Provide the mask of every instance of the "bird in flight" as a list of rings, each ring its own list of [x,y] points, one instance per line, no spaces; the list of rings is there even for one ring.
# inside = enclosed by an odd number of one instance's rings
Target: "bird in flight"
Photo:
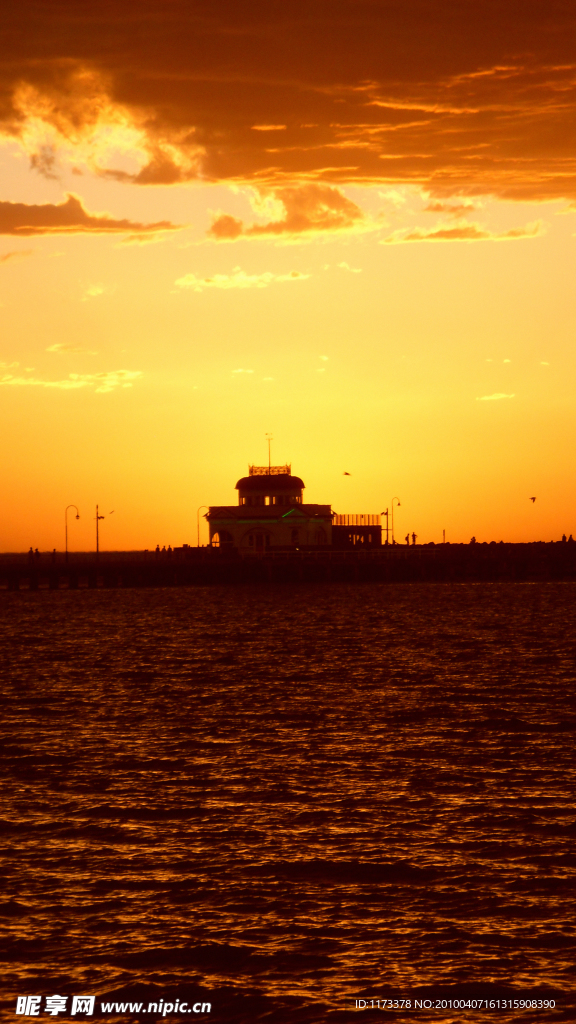
[[[536,500],[536,497],[531,497],[528,499],[532,501],[533,504]]]
[[[352,474],[348,473],[350,472],[344,471],[343,475],[351,476],[350,475]]]

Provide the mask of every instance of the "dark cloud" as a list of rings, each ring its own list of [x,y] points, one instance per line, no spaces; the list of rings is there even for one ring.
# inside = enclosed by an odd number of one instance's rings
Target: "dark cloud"
[[[6,132],[20,136],[34,113],[53,124],[71,145],[107,116],[129,117],[144,137],[145,160],[134,174],[107,166],[102,173],[143,185],[179,183],[186,180],[239,181],[277,187],[301,180],[334,183],[394,182],[420,184],[437,197],[486,193],[521,199],[576,198],[576,58],[574,54],[575,6],[570,0],[463,0],[452,5],[443,0],[275,0],[209,0],[117,1],[113,4],[79,4],[66,0],[22,0],[3,11],[3,46],[0,61],[0,118]],[[37,148],[31,154],[39,171],[55,173],[50,154]]]
[[[126,220],[116,220],[104,214],[91,214],[85,210],[80,199],[69,193],[65,202],[58,204],[31,205],[20,203],[0,202],[0,234],[19,236],[71,233],[109,233],[140,232],[144,233],[175,230],[176,226],[166,221],[149,224],[142,224]]]
[[[101,176],[115,180],[143,185],[171,185],[185,182],[197,176],[198,172],[197,163],[188,161],[185,166],[178,165],[174,160],[160,150],[151,153],[149,160],[140,171],[132,174],[123,171],[108,169],[99,172]]]
[[[56,172],[56,155],[52,146],[45,145],[39,147],[37,151],[31,154],[30,160],[31,166],[46,178],[52,180],[58,180],[58,175]]]

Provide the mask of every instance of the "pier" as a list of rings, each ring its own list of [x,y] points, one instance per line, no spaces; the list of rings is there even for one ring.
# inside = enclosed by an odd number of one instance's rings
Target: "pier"
[[[329,547],[242,554],[234,549],[184,546],[159,555],[153,551],[101,552],[97,561],[95,553],[71,553],[67,562],[62,554],[42,553],[34,559],[25,554],[0,554],[0,589],[4,591],[197,586],[224,584],[340,583],[479,582],[501,581],[524,582],[576,580],[576,542],[536,542],[525,544],[499,543],[404,545],[345,550]]]

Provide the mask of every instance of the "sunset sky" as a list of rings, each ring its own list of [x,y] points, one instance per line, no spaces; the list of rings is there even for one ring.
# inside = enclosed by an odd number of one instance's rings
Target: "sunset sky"
[[[267,462],[266,432],[273,434],[272,463],[289,462],[306,483],[305,500],[330,504],[339,513],[381,513],[397,495],[396,537],[415,531],[420,542],[487,540],[551,540],[576,531],[576,482],[572,463],[576,439],[576,104],[575,7],[567,1],[350,0],[100,2],[24,0],[4,10],[0,64],[0,386],[2,505],[0,551],[64,548],[64,507],[75,502],[82,518],[69,524],[70,549],[93,548],[95,505],[115,515],[101,523],[101,547],[116,549],[195,544],[197,506],[236,503],[235,483],[251,463]]]

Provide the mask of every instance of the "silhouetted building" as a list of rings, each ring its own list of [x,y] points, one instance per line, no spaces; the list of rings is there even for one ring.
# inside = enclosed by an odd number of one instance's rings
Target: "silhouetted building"
[[[289,549],[315,547],[330,545],[332,541],[332,514],[330,505],[308,504],[303,501],[304,484],[301,478],[291,475],[291,465],[262,467],[249,466],[249,475],[237,481],[238,506],[211,506],[206,516],[209,526],[211,546],[234,547],[245,553],[263,553],[271,549]]]
[[[334,515],[332,530],[332,546],[339,549],[362,547],[369,548],[381,546],[381,538],[382,530],[379,515],[365,514]]]

